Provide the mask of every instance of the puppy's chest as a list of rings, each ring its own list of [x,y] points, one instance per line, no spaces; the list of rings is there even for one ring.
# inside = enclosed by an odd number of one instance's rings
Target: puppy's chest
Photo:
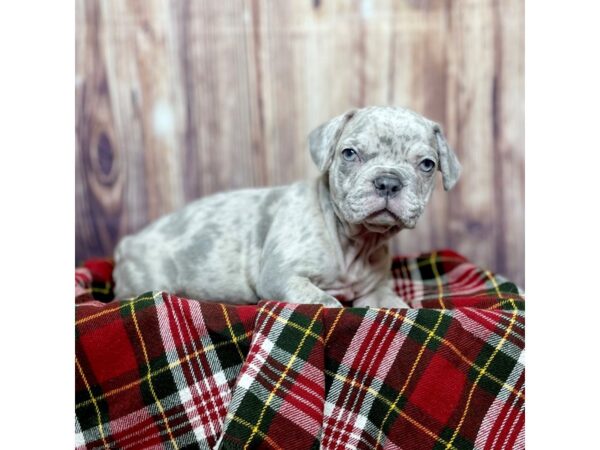
[[[344,272],[325,280],[320,288],[330,295],[342,302],[349,302],[355,299],[371,292],[374,287],[377,283],[380,277],[369,267],[362,264],[356,264],[347,268]]]
[[[348,302],[371,293],[385,277],[390,265],[388,245],[380,245],[375,248],[364,246],[358,248],[346,247],[343,260],[339,260],[331,266],[327,272],[329,276],[324,277],[323,284],[319,287],[327,293],[342,302]]]

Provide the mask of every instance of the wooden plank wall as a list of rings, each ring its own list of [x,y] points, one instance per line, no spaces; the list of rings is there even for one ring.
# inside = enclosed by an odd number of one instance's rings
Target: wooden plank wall
[[[374,104],[407,105],[442,124],[463,165],[464,175],[454,191],[445,194],[439,181],[429,208],[415,230],[399,234],[395,247],[405,253],[452,246],[476,262],[524,284],[524,5],[520,0],[378,0],[347,1],[321,0],[278,1],[274,0],[76,0],[76,138],[76,260],[110,254],[119,238],[194,198],[225,189],[282,184],[315,174],[306,146],[306,133],[322,122],[352,107]]]

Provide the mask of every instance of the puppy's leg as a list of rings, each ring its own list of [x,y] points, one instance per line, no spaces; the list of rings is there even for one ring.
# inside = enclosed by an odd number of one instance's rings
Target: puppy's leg
[[[409,308],[409,305],[404,302],[402,298],[395,291],[393,285],[393,281],[391,278],[387,278],[372,292],[354,300],[353,305],[355,307],[366,307],[389,308]]]
[[[322,304],[327,307],[342,307],[342,304],[332,296],[326,293],[315,285],[307,278],[299,276],[292,276],[287,283],[287,296],[292,302],[295,297],[297,302],[308,303]]]
[[[281,300],[293,303],[314,304],[321,304],[327,307],[342,307],[341,303],[332,296],[326,293],[311,282],[308,278],[300,276],[290,276],[287,278],[280,279],[274,284],[272,279],[268,285],[263,284],[259,289],[259,297],[266,299]]]

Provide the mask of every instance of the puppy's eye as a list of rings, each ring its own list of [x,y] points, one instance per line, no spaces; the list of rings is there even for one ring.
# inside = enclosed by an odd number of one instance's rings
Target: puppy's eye
[[[349,148],[345,148],[341,153],[344,160],[353,162],[359,160],[358,155],[354,149]]]
[[[427,172],[431,172],[435,167],[435,163],[433,160],[429,159],[425,159],[420,163],[419,167],[422,171]]]

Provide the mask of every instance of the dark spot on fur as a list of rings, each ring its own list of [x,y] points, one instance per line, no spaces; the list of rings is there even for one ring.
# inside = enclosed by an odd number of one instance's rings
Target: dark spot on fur
[[[171,258],[165,258],[162,263],[162,269],[165,275],[165,277],[173,281],[177,279],[177,268],[174,262]]]
[[[203,225],[201,229],[192,236],[190,245],[182,249],[177,252],[174,259],[183,262],[183,267],[196,267],[201,266],[201,262],[211,253],[215,245],[216,240],[220,238],[222,233],[219,225],[213,222],[208,222]],[[183,276],[187,276],[189,274],[183,274]]]
[[[346,161],[342,161],[338,169],[338,173],[344,176],[345,177],[349,176],[349,174],[353,172],[355,168],[355,164],[352,162]]]
[[[284,294],[283,290],[285,286],[285,281],[289,276],[286,262],[277,249],[274,249],[263,257],[264,265],[261,269],[259,285],[263,295],[278,297]]]
[[[181,212],[176,212],[167,217],[164,222],[160,228],[161,233],[168,237],[176,237],[184,234],[187,228],[189,221],[188,215]]]
[[[379,138],[379,142],[383,145],[390,147],[391,147],[393,143],[393,139],[389,136],[380,136]]]

